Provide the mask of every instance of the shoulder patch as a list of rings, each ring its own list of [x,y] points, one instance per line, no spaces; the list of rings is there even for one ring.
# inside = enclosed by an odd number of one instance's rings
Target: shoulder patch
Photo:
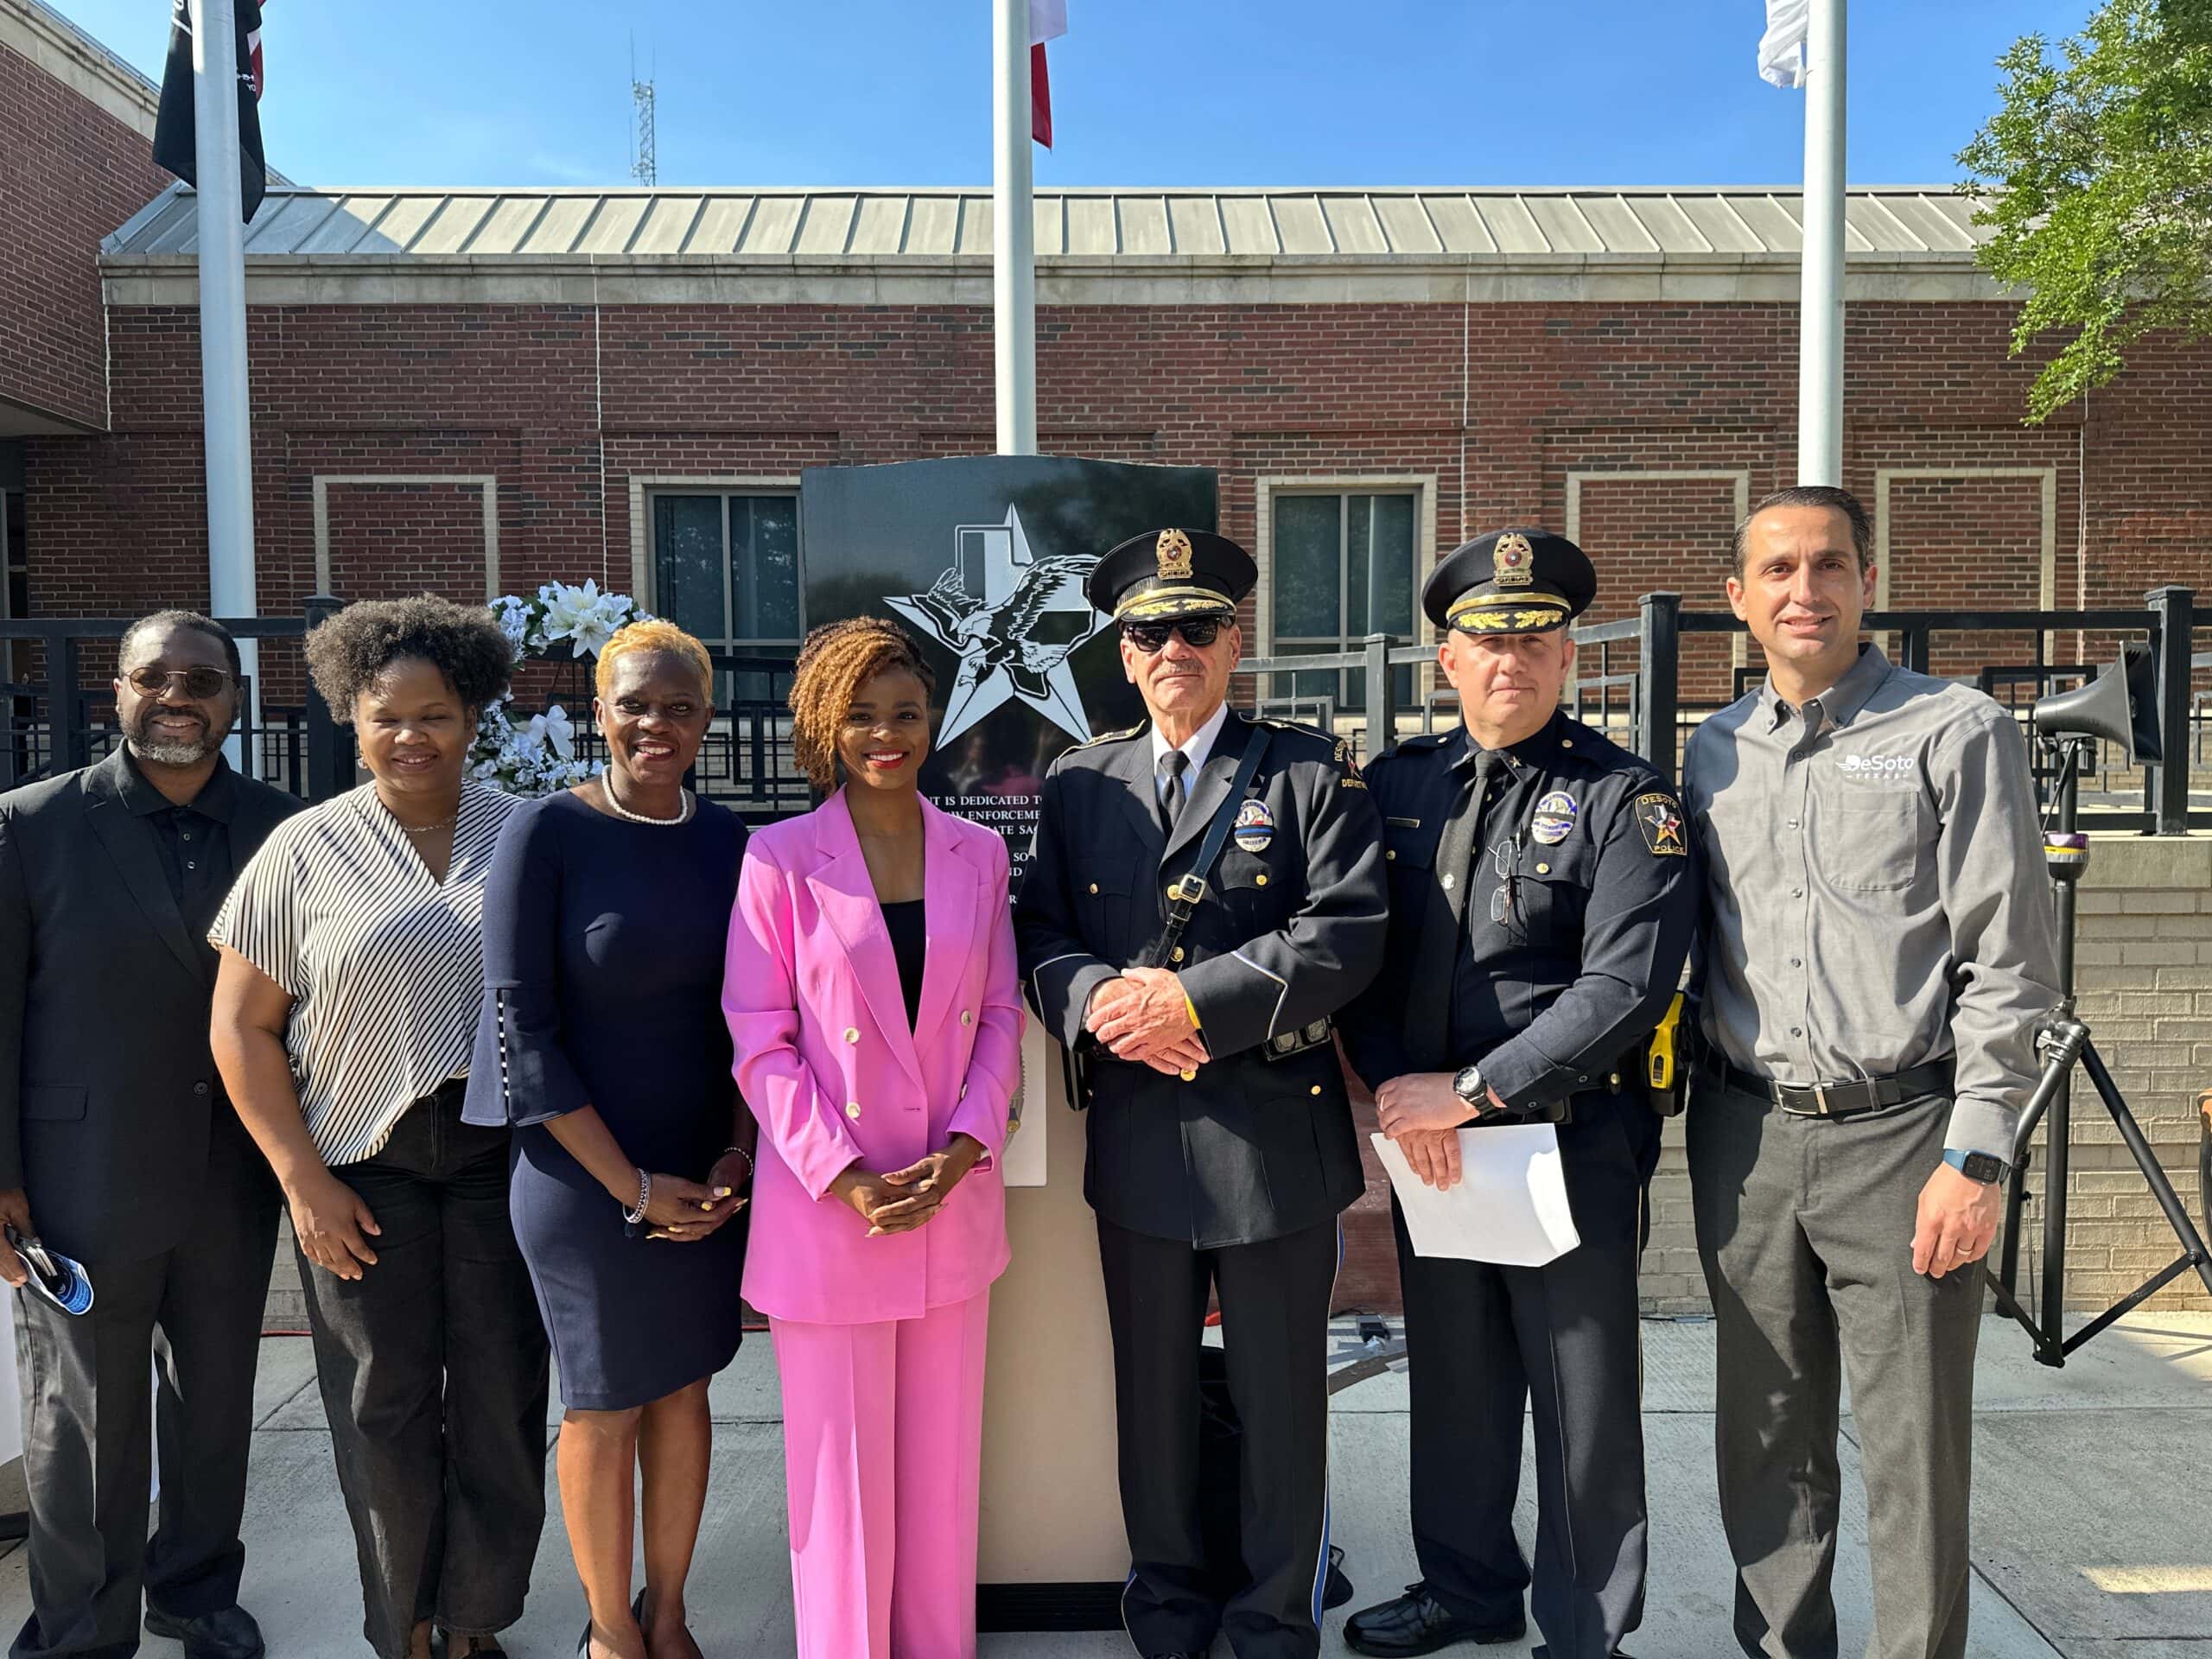
[[[1071,744],[1068,752],[1091,747],[1109,742],[1130,739],[1141,734],[1147,728],[1148,722],[1141,721],[1135,725],[1123,730],[1098,734],[1087,740]]]
[[[1653,791],[1637,797],[1632,808],[1633,817],[1650,853],[1656,856],[1687,856],[1687,842],[1681,809],[1673,795],[1662,791]]]

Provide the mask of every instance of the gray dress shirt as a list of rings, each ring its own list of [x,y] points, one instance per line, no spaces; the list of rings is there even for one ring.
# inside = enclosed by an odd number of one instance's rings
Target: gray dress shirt
[[[2059,1001],[2053,915],[2025,741],[2011,716],[1975,690],[1897,668],[1871,645],[1831,690],[1796,709],[1776,696],[1771,680],[1702,724],[1686,747],[1683,798],[1707,855],[1701,1020],[1705,1036],[1744,1071],[1797,1085],[1878,1077],[1955,1055],[1957,1080],[1947,1146],[2011,1158],[2014,1122],[2038,1071],[2034,1032]]]

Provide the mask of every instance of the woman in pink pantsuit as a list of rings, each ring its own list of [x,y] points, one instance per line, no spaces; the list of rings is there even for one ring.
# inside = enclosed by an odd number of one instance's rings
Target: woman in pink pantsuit
[[[1022,1021],[1007,898],[1008,856],[999,835],[941,813],[918,794],[915,778],[928,748],[931,675],[912,639],[888,621],[865,617],[816,630],[803,645],[791,695],[796,755],[828,799],[816,812],[757,831],[746,851],[730,933],[723,1002],[734,1046],[734,1075],[761,1128],[744,1294],[769,1319],[783,1389],[793,1580],[799,1659],[973,1659],[983,1363],[989,1287],[1008,1262],[1002,1187],[995,1168],[1019,1077]]]

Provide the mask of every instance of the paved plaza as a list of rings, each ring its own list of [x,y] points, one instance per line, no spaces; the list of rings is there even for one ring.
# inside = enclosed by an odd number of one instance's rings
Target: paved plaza
[[[1985,1326],[1978,1389],[1974,1653],[1977,1659],[2212,1659],[2212,1315],[2140,1313],[2056,1371],[2035,1364],[2018,1329],[1993,1319]],[[353,1560],[306,1339],[270,1337],[264,1345],[248,1531],[247,1603],[262,1620],[274,1659],[364,1655]],[[1652,1320],[1643,1326],[1653,1559],[1649,1612],[1630,1650],[1639,1659],[1726,1659],[1735,1651],[1729,1636],[1730,1578],[1711,1475],[1713,1341],[1709,1322]],[[715,1387],[715,1467],[691,1590],[694,1629],[710,1659],[769,1659],[791,1652],[778,1389],[767,1341],[753,1338]],[[1407,1389],[1401,1365],[1345,1386],[1334,1398],[1335,1536],[1345,1548],[1360,1606],[1393,1593],[1415,1574],[1405,1531]],[[583,1621],[582,1604],[550,1492],[550,1520],[526,1619],[507,1636],[517,1659],[567,1659]],[[1847,1656],[1860,1651],[1870,1605],[1862,1493],[1847,1421],[1845,1516],[1838,1575]],[[987,1636],[986,1659],[1079,1659],[1130,1652],[1116,1633]],[[0,1559],[0,1626],[13,1632],[29,1608],[20,1546]],[[1341,1608],[1332,1615],[1323,1653],[1340,1653]],[[1360,1354],[1346,1323],[1337,1345],[1349,1364]],[[168,1659],[175,1644],[149,1637],[144,1652]],[[1534,1511],[1524,1496],[1520,1529],[1529,1536]],[[1503,1656],[1526,1653],[1525,1647],[1469,1649]]]

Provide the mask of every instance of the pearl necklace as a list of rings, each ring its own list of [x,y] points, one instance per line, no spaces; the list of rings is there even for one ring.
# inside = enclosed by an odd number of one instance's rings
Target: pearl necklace
[[[633,812],[622,806],[610,786],[602,780],[602,795],[613,812],[620,818],[632,823],[657,827],[676,827],[686,823],[693,814],[696,799],[690,790],[681,790],[682,804],[678,815],[671,818],[655,817]]]

